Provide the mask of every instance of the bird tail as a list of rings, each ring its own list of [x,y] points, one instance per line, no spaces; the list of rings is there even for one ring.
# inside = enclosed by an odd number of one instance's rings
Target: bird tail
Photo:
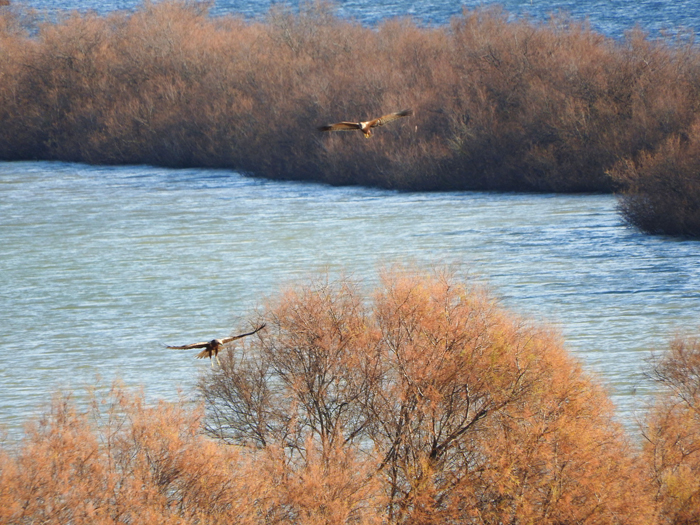
[[[205,349],[195,356],[197,359],[201,359],[209,357],[211,357],[212,353],[210,349]]]

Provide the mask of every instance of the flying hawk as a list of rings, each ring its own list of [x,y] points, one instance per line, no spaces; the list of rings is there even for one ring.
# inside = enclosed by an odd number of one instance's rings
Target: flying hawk
[[[214,339],[207,342],[203,342],[180,346],[166,346],[170,349],[185,349],[204,348],[200,353],[196,355],[196,358],[201,359],[207,357],[212,358],[213,355],[216,359],[220,366],[221,364],[218,357],[218,353],[229,343],[235,340],[255,334],[267,325],[263,324],[251,332],[229,337],[218,339]],[[213,368],[213,361],[211,361],[212,365]]]
[[[361,130],[366,138],[370,138],[372,135],[372,128],[378,127],[403,117],[413,116],[413,110],[407,109],[402,111],[389,114],[383,116],[369,121],[361,122],[343,122],[322,126],[318,128],[321,131],[340,131]]]

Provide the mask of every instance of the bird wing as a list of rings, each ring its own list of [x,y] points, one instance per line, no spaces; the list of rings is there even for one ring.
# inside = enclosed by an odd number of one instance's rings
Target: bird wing
[[[340,122],[338,123],[322,126],[318,128],[321,131],[342,131],[357,130],[361,129],[360,123],[354,122]]]
[[[187,349],[200,348],[204,348],[208,347],[210,343],[208,342],[201,342],[199,343],[195,343],[187,345],[177,346],[167,346],[167,348],[172,349]]]
[[[221,339],[221,343],[225,344],[238,339],[252,335],[263,329],[266,325],[267,324],[262,324],[262,325],[255,329],[254,331],[238,335],[225,338]]]
[[[370,121],[369,127],[374,127],[381,126],[390,122],[398,119],[404,117],[412,116],[413,112],[410,108],[402,111],[391,113]]]

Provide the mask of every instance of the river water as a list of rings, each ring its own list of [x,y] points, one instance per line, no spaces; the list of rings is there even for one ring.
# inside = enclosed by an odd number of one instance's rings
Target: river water
[[[642,376],[650,351],[663,349],[674,332],[697,330],[700,314],[700,242],[645,236],[625,226],[616,212],[616,198],[606,195],[561,196],[476,193],[405,193],[363,188],[338,188],[315,184],[256,180],[226,170],[172,170],[142,166],[100,167],[61,163],[0,163],[0,397],[0,423],[12,433],[60,387],[80,391],[86,386],[120,377],[128,386],[143,386],[150,398],[176,399],[179,389],[190,394],[199,374],[207,372],[210,362],[193,359],[194,352],[167,350],[162,344],[183,344],[225,335],[244,327],[249,312],[283,285],[328,270],[332,275],[344,270],[371,285],[382,265],[397,263],[424,265],[451,264],[465,277],[488,285],[505,306],[528,318],[553,325],[562,332],[567,346],[610,390],[622,419],[629,424],[649,397],[650,387]]]
[[[451,264],[470,278],[489,285],[504,305],[529,318],[556,326],[564,336],[568,348],[608,386],[622,420],[630,426],[652,390],[643,375],[650,352],[662,350],[675,333],[700,329],[700,242],[644,236],[621,223],[613,196],[510,195],[481,193],[410,193],[255,180],[228,171],[164,169],[140,166],[101,167],[56,163],[0,163],[0,425],[13,433],[61,387],[81,391],[84,387],[119,377],[129,386],[143,386],[149,397],[175,399],[179,390],[190,393],[199,373],[205,373],[210,363],[193,360],[191,353],[166,350],[162,344],[181,344],[224,335],[243,327],[249,311],[284,284],[323,271],[346,271],[371,284],[381,266],[392,263]],[[500,4],[513,16],[544,20],[553,12],[566,11],[576,20],[589,20],[593,28],[617,39],[636,24],[654,35],[700,29],[700,2],[647,0],[505,0]],[[423,23],[444,24],[462,9],[493,4],[481,1],[339,0],[338,14],[371,25],[391,16],[414,16]],[[135,9],[139,0],[15,0],[52,16],[69,9],[108,11]],[[210,9],[215,16],[231,13],[260,18],[275,1],[219,0]]]
[[[552,14],[565,13],[578,21],[588,21],[594,29],[612,37],[619,38],[628,30],[638,25],[655,37],[665,32],[672,34],[684,33],[690,30],[696,33],[700,32],[700,3],[696,0],[503,0],[499,2],[484,0],[334,0],[334,4],[340,16],[353,19],[365,24],[375,24],[389,17],[413,17],[421,23],[446,24],[452,17],[461,13],[463,8],[472,9],[480,7],[497,5],[503,7],[512,17],[527,17],[535,21],[547,21]],[[132,10],[143,4],[142,0],[11,0],[14,4],[25,5],[51,16],[69,10],[87,11],[91,10],[102,14],[117,10]],[[215,16],[234,14],[252,18],[259,18],[265,15],[273,5],[284,5],[296,8],[301,0],[286,1],[270,0],[213,0],[211,4],[210,13]]]

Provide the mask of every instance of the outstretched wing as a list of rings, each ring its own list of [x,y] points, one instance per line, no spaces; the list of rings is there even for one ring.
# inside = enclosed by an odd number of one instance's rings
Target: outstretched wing
[[[208,342],[199,342],[201,343],[196,343],[187,345],[177,346],[167,346],[167,348],[172,349],[187,349],[200,348],[204,348],[208,347],[210,343]]]
[[[371,121],[369,125],[371,127],[375,127],[384,125],[400,118],[411,116],[413,115],[413,110],[407,109],[402,111],[391,113],[378,118]]]
[[[322,126],[318,128],[321,131],[342,131],[357,130],[361,129],[360,123],[352,122],[340,122],[338,123]]]
[[[221,343],[225,344],[238,339],[252,335],[263,329],[266,325],[267,324],[263,324],[257,328],[253,331],[251,332],[238,335],[225,338],[221,339]]]

